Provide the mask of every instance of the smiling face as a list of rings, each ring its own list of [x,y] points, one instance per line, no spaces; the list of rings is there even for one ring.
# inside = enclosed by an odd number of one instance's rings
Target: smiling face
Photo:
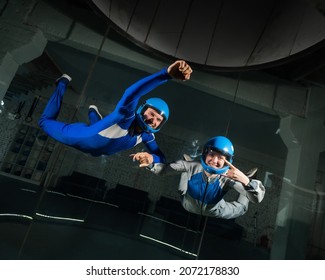
[[[161,125],[164,119],[155,109],[149,107],[144,111],[143,115],[143,119],[145,123],[151,127],[151,128],[156,129]]]
[[[220,169],[220,168],[224,167],[225,163],[226,157],[219,152],[215,151],[211,149],[210,148],[207,152],[205,159],[205,163],[209,166],[210,166],[216,169]]]

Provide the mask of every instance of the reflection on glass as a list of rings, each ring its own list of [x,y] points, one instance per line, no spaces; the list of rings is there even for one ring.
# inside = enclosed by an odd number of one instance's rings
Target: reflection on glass
[[[182,158],[184,153],[188,154],[191,160],[199,160],[201,153],[201,144],[211,136],[222,134],[226,126],[229,127],[228,136],[233,142],[236,150],[234,161],[235,166],[245,171],[257,167],[256,177],[264,183],[266,190],[264,201],[260,204],[250,203],[246,214],[235,219],[227,220],[204,217],[185,211],[181,205],[177,191],[180,176],[161,178],[142,170],[130,160],[130,151],[112,156],[93,157],[59,145],[32,124],[28,124],[16,119],[0,118],[1,126],[0,188],[1,192],[0,201],[0,255],[2,259],[247,259],[324,259],[324,247],[321,241],[323,237],[325,168],[323,145],[323,112],[313,112],[312,116],[317,120],[292,116],[290,113],[262,112],[240,105],[240,98],[251,94],[257,99],[264,96],[276,89],[278,82],[266,83],[255,77],[243,77],[241,81],[230,79],[227,89],[236,90],[237,99],[235,103],[195,90],[189,91],[181,85],[175,93],[173,116],[176,121],[157,136],[157,140],[171,161]],[[64,116],[68,118],[75,107],[65,103],[62,108]],[[119,65],[109,74],[129,72],[127,67]],[[231,201],[237,199],[230,194],[224,199]],[[275,99],[273,105],[278,105],[281,100]],[[190,104],[184,109],[184,99]],[[115,107],[109,103],[106,107]],[[33,117],[37,120],[37,111]],[[140,151],[135,148],[132,152]]]

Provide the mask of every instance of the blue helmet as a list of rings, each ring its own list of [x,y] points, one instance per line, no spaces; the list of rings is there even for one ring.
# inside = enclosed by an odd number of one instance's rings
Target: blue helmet
[[[210,166],[205,163],[207,153],[211,150],[218,152],[226,157],[227,160],[231,163],[232,163],[234,154],[234,148],[230,140],[227,138],[223,136],[217,136],[208,140],[204,146],[201,158],[201,163],[205,171],[211,174],[222,174],[226,172],[229,168],[229,166],[227,165],[219,169],[214,168]]]
[[[136,113],[136,116],[137,122],[142,129],[146,132],[154,133],[158,132],[166,121],[168,120],[169,116],[169,108],[166,102],[159,98],[151,98],[147,100],[146,100],[144,104],[141,105],[138,109]],[[144,121],[143,114],[147,109],[148,108],[152,108],[158,112],[163,118],[163,120],[159,126],[158,128],[154,129]]]

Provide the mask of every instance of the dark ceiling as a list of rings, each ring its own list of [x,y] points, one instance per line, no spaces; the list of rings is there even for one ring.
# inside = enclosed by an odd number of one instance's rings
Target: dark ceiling
[[[305,85],[313,85],[325,87],[325,7],[320,0],[235,0],[219,1],[211,0],[202,2],[198,0],[187,1],[180,1],[183,5],[174,5],[175,1],[169,0],[118,0],[72,0],[68,1],[60,0],[43,0],[88,27],[103,35],[108,22],[114,29],[108,36],[113,36],[118,40],[123,40],[126,45],[132,42],[139,51],[150,53],[159,57],[169,59],[180,58],[189,61],[193,66],[202,70],[226,74],[231,72],[262,71],[288,81]],[[210,16],[214,21],[214,33],[209,35],[204,24],[211,12],[205,13],[213,8],[214,12]],[[179,11],[176,9],[182,10],[182,20],[183,28],[176,29],[176,19]],[[157,33],[177,33],[177,39],[166,36],[160,38]],[[107,18],[100,9],[110,9]],[[204,50],[202,46],[204,40],[209,41]],[[185,31],[192,26],[194,31]],[[145,27],[147,32],[141,33]],[[198,58],[204,52],[204,57]],[[159,30],[166,25],[166,29]]]
[[[182,58],[203,69],[220,72],[236,72],[252,70],[261,70],[286,80],[306,84],[325,86],[325,19],[322,2],[315,0],[214,0],[201,1],[197,0],[188,1],[158,0],[141,0],[137,1],[127,0],[91,0],[87,1],[98,16],[109,19],[114,27],[125,36],[143,48],[167,57]]]

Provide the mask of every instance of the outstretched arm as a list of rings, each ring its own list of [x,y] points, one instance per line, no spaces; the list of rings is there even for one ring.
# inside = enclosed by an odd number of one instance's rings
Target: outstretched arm
[[[145,152],[137,152],[139,153],[129,155],[133,158],[133,161],[138,161],[139,165],[139,167],[145,167],[149,169],[152,172],[157,175],[174,175],[179,173],[188,171],[188,163],[182,160],[175,161],[170,163],[154,163],[154,158],[152,154]]]
[[[151,91],[155,88],[172,78],[184,81],[189,80],[192,72],[191,68],[185,61],[181,60],[177,60],[172,64],[156,73],[142,79],[138,81],[132,85],[128,88],[126,90],[122,97],[117,106],[119,108],[127,107],[130,112],[135,110],[140,98]]]
[[[150,154],[147,153],[150,158],[150,160],[146,160],[154,163],[166,163],[166,159],[163,153],[160,149],[158,145],[155,140],[151,140],[151,141],[145,143],[146,148],[147,148],[150,153]]]

